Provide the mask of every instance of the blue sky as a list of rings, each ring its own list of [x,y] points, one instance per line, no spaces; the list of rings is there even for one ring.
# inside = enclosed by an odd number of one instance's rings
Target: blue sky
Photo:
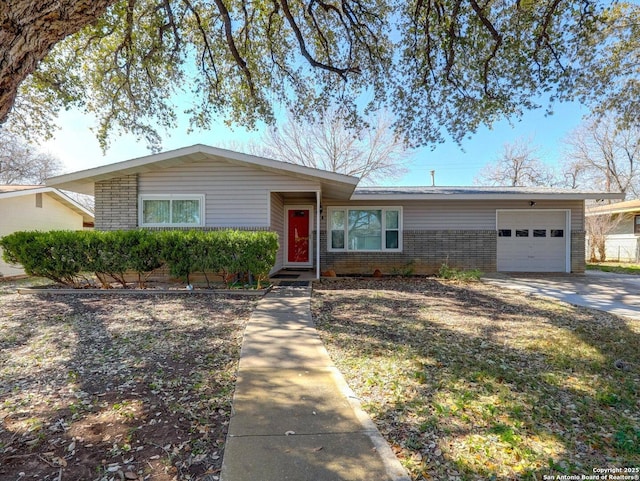
[[[482,128],[460,146],[451,141],[438,145],[435,149],[423,148],[415,151],[409,172],[402,178],[385,184],[392,185],[431,185],[430,171],[435,170],[436,186],[471,185],[479,170],[487,163],[496,159],[502,150],[503,145],[519,138],[532,139],[534,144],[540,147],[539,154],[542,160],[554,166],[561,161],[563,153],[563,139],[579,126],[586,110],[575,104],[557,104],[553,115],[546,117],[543,109],[526,113],[522,119],[511,124],[507,121],[498,122],[492,129]],[[90,127],[95,124],[94,119],[78,111],[63,112],[59,120],[60,128],[54,139],[43,144],[42,149],[56,155],[64,164],[65,172],[80,170],[138,157],[150,154],[144,141],[137,141],[131,136],[114,134],[108,151],[104,156]],[[250,132],[240,127],[231,129],[220,122],[209,131],[188,133],[186,121],[163,140],[164,151],[200,143],[228,148],[232,145],[260,139],[261,131]]]

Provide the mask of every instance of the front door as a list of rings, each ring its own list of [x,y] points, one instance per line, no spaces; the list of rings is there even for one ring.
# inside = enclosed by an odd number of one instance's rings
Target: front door
[[[287,232],[286,263],[289,265],[311,265],[311,255],[312,249],[310,236],[311,214],[311,207],[289,207],[287,210]]]

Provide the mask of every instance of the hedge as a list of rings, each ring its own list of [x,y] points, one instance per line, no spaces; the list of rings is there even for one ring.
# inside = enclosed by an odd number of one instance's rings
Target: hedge
[[[266,279],[275,262],[278,245],[277,233],[263,231],[257,232],[227,230],[223,231],[168,231],[160,232],[140,230],[126,231],[83,231],[15,232],[0,239],[4,261],[13,264],[21,264],[27,274],[47,278],[68,286],[79,287],[86,278],[85,273],[93,273],[104,287],[109,287],[109,277],[126,287],[125,273],[137,272],[139,286],[143,287],[146,280],[153,271],[166,265],[172,276],[179,277],[189,284],[194,273],[203,271],[209,286],[208,272],[219,274],[228,285],[240,279],[256,280],[259,284]]]

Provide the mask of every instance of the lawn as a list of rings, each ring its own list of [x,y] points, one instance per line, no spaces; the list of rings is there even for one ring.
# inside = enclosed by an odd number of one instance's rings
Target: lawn
[[[593,475],[596,468],[639,468],[640,462],[640,323],[599,312],[476,283],[462,284],[429,279],[326,281],[315,283],[312,304],[314,319],[331,356],[414,480],[543,479],[544,475],[578,474]]]
[[[640,265],[631,263],[607,262],[603,262],[599,263],[590,263],[585,267],[589,270],[598,270],[606,272],[610,272],[626,274],[635,275],[640,275]]]
[[[218,479],[228,423],[242,332],[256,301],[197,294],[186,297],[132,295],[105,297],[13,294],[15,283],[0,283],[0,469],[0,479],[81,480],[173,480]]]

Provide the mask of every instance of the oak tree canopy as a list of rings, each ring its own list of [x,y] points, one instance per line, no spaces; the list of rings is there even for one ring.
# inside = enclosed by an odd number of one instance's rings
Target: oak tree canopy
[[[396,130],[413,146],[442,141],[447,134],[458,142],[478,128],[504,118],[517,119],[525,110],[548,106],[556,100],[579,99],[594,110],[614,111],[621,122],[638,123],[640,7],[633,3],[584,0],[72,0],[8,0],[0,3],[0,122],[7,120],[24,131],[46,131],[57,110],[79,105],[99,119],[98,137],[105,146],[112,131],[129,131],[157,147],[161,139],[157,128],[174,128],[178,111],[187,110],[194,128],[207,128],[217,117],[252,128],[260,121],[271,122],[282,107],[302,118],[339,104],[348,120],[356,124],[369,112],[383,108],[394,113]]]

